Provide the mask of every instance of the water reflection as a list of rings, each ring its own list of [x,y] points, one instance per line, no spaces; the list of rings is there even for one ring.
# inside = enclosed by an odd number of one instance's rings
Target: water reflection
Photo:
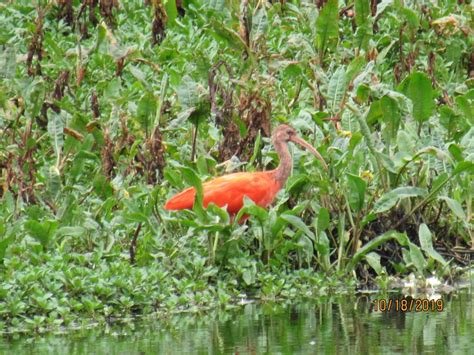
[[[404,312],[394,309],[384,312],[375,312],[374,307],[375,301],[382,299],[395,301],[400,300],[399,296],[384,296],[379,295],[327,298],[296,304],[249,304],[230,311],[219,310],[199,315],[176,315],[166,320],[138,322],[111,326],[101,330],[96,329],[71,332],[66,335],[48,335],[31,338],[6,339],[0,340],[0,352],[12,353],[79,354],[173,354],[178,353],[201,354],[227,353],[246,354],[369,353],[405,352],[412,353],[429,352],[469,353],[472,349],[474,336],[474,296],[466,292],[443,298],[443,312]]]

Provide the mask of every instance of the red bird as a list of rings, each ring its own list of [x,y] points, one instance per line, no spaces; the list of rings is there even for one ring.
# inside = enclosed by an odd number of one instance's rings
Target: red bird
[[[220,207],[227,206],[227,211],[231,216],[235,216],[243,206],[244,195],[250,198],[255,204],[265,208],[271,204],[279,190],[283,187],[292,169],[292,159],[288,149],[288,142],[293,142],[298,144],[307,149],[317,157],[323,164],[327,171],[327,166],[324,160],[317,150],[304,140],[298,137],[295,129],[287,125],[282,124],[275,129],[272,136],[272,142],[280,159],[280,164],[276,169],[262,172],[242,172],[225,175],[203,183],[203,204],[205,208],[211,202]],[[192,209],[194,203],[196,191],[194,187],[190,187],[172,197],[165,205],[165,210],[171,210]]]

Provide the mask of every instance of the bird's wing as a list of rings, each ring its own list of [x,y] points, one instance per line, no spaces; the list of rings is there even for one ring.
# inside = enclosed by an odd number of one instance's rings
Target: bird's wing
[[[280,188],[268,172],[258,172],[256,173],[236,173],[227,175],[214,179],[203,184],[203,205],[206,206],[212,202],[220,207],[227,206],[228,213],[236,213],[242,208],[244,195],[260,206],[265,207],[269,205]],[[193,206],[195,195],[195,188],[189,188],[171,198],[164,207],[167,209],[189,209]]]

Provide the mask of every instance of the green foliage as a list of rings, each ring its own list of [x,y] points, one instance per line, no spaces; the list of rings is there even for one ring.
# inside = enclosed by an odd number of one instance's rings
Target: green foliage
[[[473,43],[468,28],[473,12],[469,4],[381,1],[374,17],[367,1],[354,1],[355,19],[335,0],[328,0],[321,10],[311,3],[249,3],[246,23],[240,20],[238,3],[192,1],[185,4],[185,16],[178,16],[175,1],[162,2],[167,15],[161,45],[152,45],[153,9],[138,1],[127,1],[114,11],[114,23],[96,8],[97,24],[85,15],[78,20],[79,3],[74,3],[73,25],[54,1],[47,5],[18,0],[0,8],[0,264],[1,289],[0,316],[7,327],[27,319],[31,327],[41,328],[52,319],[70,323],[79,316],[116,317],[142,312],[227,303],[243,293],[265,298],[295,297],[302,292],[312,295],[331,284],[353,284],[366,276],[403,275],[413,272],[423,277],[434,273],[441,277],[456,272],[449,252],[454,246],[469,249],[474,241],[472,225],[474,150],[474,91],[468,65]],[[331,167],[325,173],[309,153],[291,148],[294,163],[292,175],[268,210],[247,199],[236,217],[214,204],[203,207],[202,181],[239,169],[248,171],[271,170],[279,163],[266,131],[280,123],[291,124],[320,151]],[[191,211],[168,212],[162,207],[173,194],[191,185],[198,191]],[[44,10],[42,37],[38,35],[38,10]],[[227,161],[219,159],[226,148],[237,156]],[[436,249],[442,241],[448,251],[442,256]],[[240,36],[248,30],[249,44]]]
[[[320,58],[323,58],[325,51],[329,48],[334,48],[337,43],[338,31],[339,31],[338,22],[338,0],[328,0],[321,11],[317,19],[316,24],[316,45],[320,52]]]
[[[402,84],[402,90],[408,98],[410,98],[413,104],[413,109],[412,113],[415,120],[421,123],[427,121],[431,116],[435,108],[434,97],[433,99],[434,93],[431,85],[431,81],[425,73],[415,72],[408,76]]]

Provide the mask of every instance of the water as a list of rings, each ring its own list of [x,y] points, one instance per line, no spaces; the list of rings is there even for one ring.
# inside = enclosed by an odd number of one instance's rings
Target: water
[[[70,331],[63,335],[53,334],[30,336],[0,337],[0,353],[13,354],[27,353],[32,354],[172,354],[180,353],[203,354],[231,353],[236,354],[278,354],[347,353],[351,354],[428,353],[473,354],[474,350],[474,295],[468,291],[442,297],[442,310],[429,304],[430,310],[417,312],[396,310],[377,312],[374,305],[381,306],[380,299],[392,299],[391,305],[401,307],[400,296],[361,295],[319,299],[309,302],[290,304],[281,303],[247,304],[231,310],[216,310],[200,314],[186,314],[174,315],[167,319],[137,321],[86,330]]]

